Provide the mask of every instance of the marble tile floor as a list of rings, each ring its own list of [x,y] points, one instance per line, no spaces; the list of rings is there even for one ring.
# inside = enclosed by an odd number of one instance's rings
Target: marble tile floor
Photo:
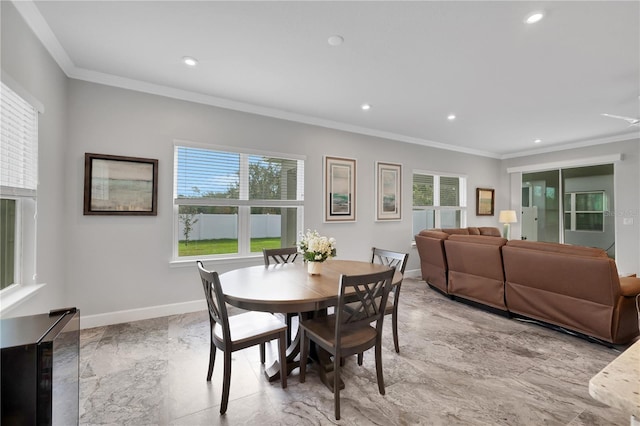
[[[399,322],[400,354],[394,353],[389,316],[385,322],[383,361],[386,395],[380,395],[377,390],[373,351],[366,352],[364,365],[359,368],[354,357],[347,359],[342,374],[346,387],[341,393],[342,420],[336,421],[333,414],[333,394],[320,382],[313,368],[308,369],[306,383],[299,384],[297,369],[290,375],[287,389],[281,389],[279,382],[269,383],[264,378],[257,347],[234,353],[233,357],[230,402],[226,416],[219,415],[222,381],[222,357],[219,353],[211,383],[206,381],[209,346],[207,311],[83,330],[81,334],[80,425],[318,425],[333,424],[358,425],[629,425],[629,415],[593,400],[588,393],[588,380],[619,355],[618,351],[533,324],[505,318],[451,300],[428,288],[423,281],[404,279]],[[276,345],[274,341],[268,348],[267,365],[276,357]]]

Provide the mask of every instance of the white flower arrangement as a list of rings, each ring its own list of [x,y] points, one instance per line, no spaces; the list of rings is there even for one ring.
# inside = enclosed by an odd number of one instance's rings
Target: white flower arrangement
[[[316,231],[307,230],[306,234],[301,233],[301,237],[299,247],[304,259],[311,262],[322,262],[336,255],[335,239],[322,236]]]

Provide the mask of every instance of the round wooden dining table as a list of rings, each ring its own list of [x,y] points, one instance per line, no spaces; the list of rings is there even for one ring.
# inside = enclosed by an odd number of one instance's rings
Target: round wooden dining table
[[[320,275],[309,275],[305,263],[299,262],[241,268],[220,274],[221,285],[227,303],[246,310],[283,313],[299,313],[302,319],[318,315],[326,314],[326,309],[337,304],[339,292],[340,275],[357,275],[374,273],[389,270],[389,266],[360,261],[330,259],[323,263]],[[299,332],[287,350],[287,369],[289,373],[300,365],[296,358],[300,350]],[[319,374],[322,381],[333,390],[333,378],[328,366],[331,365],[322,353],[316,353],[317,360],[320,364]],[[279,380],[279,364],[277,361],[270,367],[264,370],[269,381]],[[392,284],[396,284],[402,281],[402,274],[396,270]]]

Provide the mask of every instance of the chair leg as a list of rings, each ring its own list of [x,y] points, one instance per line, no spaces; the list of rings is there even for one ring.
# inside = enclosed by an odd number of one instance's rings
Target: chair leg
[[[363,362],[363,354],[362,352],[357,354],[357,362],[359,366],[362,366]]]
[[[299,379],[300,383],[304,383],[306,378],[306,367],[309,348],[309,344],[308,339],[304,330],[300,329],[298,333],[301,333],[300,338],[300,342],[301,346],[300,351],[300,356],[299,369],[300,367]]]
[[[278,340],[279,352],[279,362],[280,366],[281,386],[283,389],[287,387],[287,367],[286,350],[287,346],[286,339],[286,332],[281,332]]]
[[[375,359],[377,376],[377,380],[380,394],[383,395],[385,394],[385,390],[383,374],[382,365],[381,346],[381,342],[379,338],[375,347]]]
[[[393,339],[396,353],[399,353],[398,331],[397,309],[397,305],[395,305],[392,314],[392,321]]]
[[[262,365],[263,363],[264,365],[266,356],[265,353],[265,343],[260,343],[259,347],[260,349],[260,361]]]
[[[230,388],[231,371],[231,367],[232,355],[231,351],[228,350],[224,352],[224,364],[223,385],[222,400],[220,410],[220,414],[224,414],[226,412],[228,404]]]
[[[334,384],[333,382],[334,396],[334,400],[335,416],[336,420],[340,420],[340,384],[339,386],[340,380],[340,358],[337,353],[334,357],[334,365],[333,376]]]
[[[214,367],[217,347],[216,349],[216,347],[212,341],[210,344],[210,355],[208,372],[207,377],[207,381],[211,381],[211,379]]]
[[[291,329],[292,331],[292,318],[293,318],[291,314],[287,313],[288,314],[285,314],[287,328],[286,333],[286,343],[288,347],[291,343],[292,339],[292,334]]]

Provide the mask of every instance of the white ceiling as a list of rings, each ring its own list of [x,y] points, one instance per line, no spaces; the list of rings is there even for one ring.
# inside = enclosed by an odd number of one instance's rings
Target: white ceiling
[[[640,127],[629,127],[625,121],[602,117],[601,112],[640,118],[640,2],[590,1],[536,2],[514,1],[345,2],[89,1],[18,1],[16,7],[70,77],[335,128],[500,158],[640,136]],[[527,25],[523,22],[528,12],[544,10],[546,17],[537,24]],[[186,55],[199,59],[197,68],[187,68],[180,59]],[[345,38],[342,46],[330,46],[326,40],[335,33]],[[360,110],[362,103],[371,103],[371,111]],[[451,112],[458,117],[453,123],[446,119]]]

